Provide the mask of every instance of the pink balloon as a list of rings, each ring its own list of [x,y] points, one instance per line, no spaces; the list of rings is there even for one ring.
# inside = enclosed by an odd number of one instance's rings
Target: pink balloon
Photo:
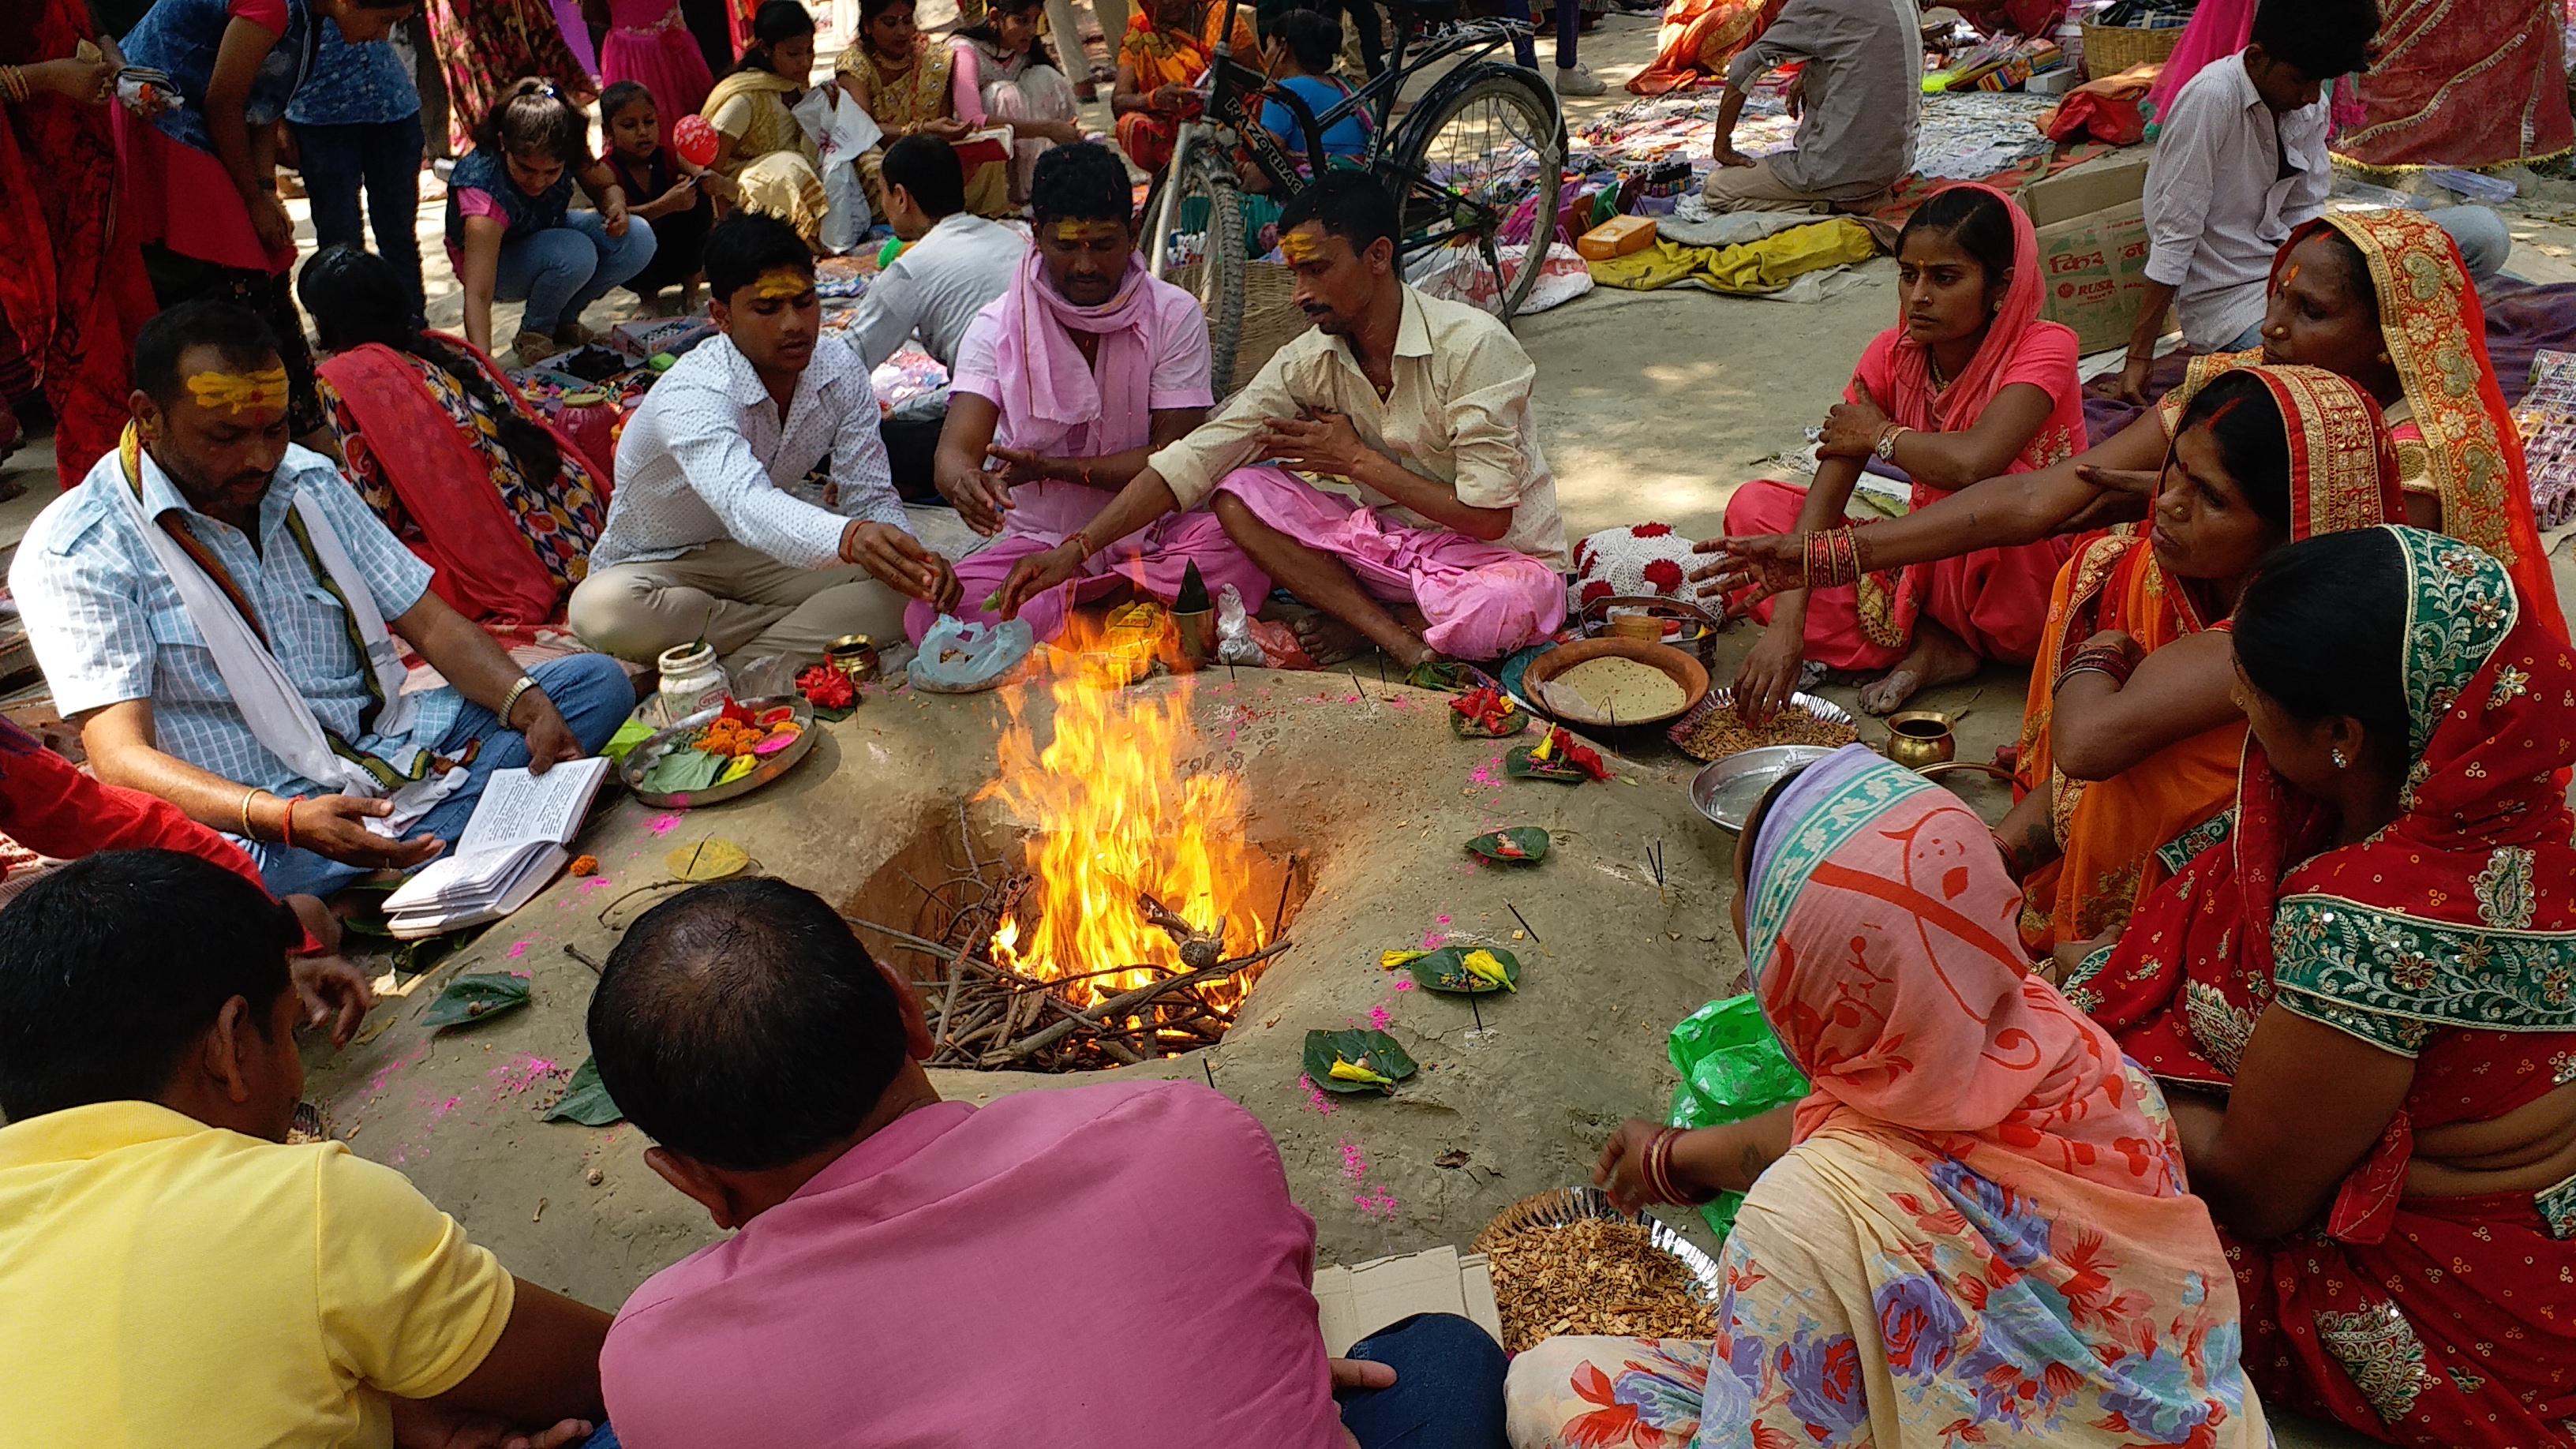
[[[705,167],[714,161],[718,148],[718,136],[711,124],[701,115],[687,115],[678,120],[672,127],[673,144],[680,156],[694,166]]]

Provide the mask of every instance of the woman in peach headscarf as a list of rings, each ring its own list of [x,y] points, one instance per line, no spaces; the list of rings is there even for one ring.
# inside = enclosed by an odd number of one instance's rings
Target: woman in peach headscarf
[[[1814,1091],[1803,1103],[1746,1123],[1690,1133],[1633,1120],[1611,1142],[1598,1174],[1622,1206],[1749,1191],[1723,1255],[1718,1338],[1709,1343],[1586,1337],[1548,1339],[1514,1360],[1507,1393],[1515,1449],[1626,1444],[1951,1446],[2190,1446],[2259,1449],[2269,1441],[2261,1406],[2244,1385],[2234,1284],[2206,1208],[2184,1190],[2170,1121],[2153,1082],[2122,1059],[2108,1036],[2028,968],[2013,929],[2018,897],[1978,816],[1945,790],[1854,745],[1795,776],[1759,807],[1739,838],[1736,919],[1760,1007]]]

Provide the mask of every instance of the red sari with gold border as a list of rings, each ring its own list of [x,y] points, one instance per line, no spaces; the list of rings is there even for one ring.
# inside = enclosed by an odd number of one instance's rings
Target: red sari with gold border
[[[2412,1445],[2569,1446],[2576,1389],[2576,1176],[2541,1192],[2440,1198],[2403,1193],[2416,1130],[2496,1119],[2576,1078],[2576,827],[2556,778],[2576,757],[2576,655],[2547,629],[2495,559],[2439,534],[2396,527],[2413,593],[2403,667],[2414,714],[2414,758],[2398,820],[2362,843],[2330,851],[2332,812],[2275,777],[2258,747],[2248,747],[2228,834],[2140,907],[2120,941],[2071,975],[2066,995],[2114,1031],[2123,1052],[2163,1079],[2226,1086],[2263,1011],[2273,1003],[2417,1063],[2410,1092],[2375,1150],[2349,1175],[2325,1220],[2273,1243],[2229,1242],[2245,1311],[2247,1369],[2268,1401],[2340,1420],[2370,1435]]]

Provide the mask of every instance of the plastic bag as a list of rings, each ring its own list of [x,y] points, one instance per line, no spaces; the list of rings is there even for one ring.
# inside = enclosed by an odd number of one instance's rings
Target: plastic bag
[[[928,629],[907,672],[913,687],[933,692],[966,693],[992,688],[1025,660],[1035,645],[1033,630],[1024,620],[1008,620],[992,626],[965,622],[944,614]]]
[[[1235,585],[1228,584],[1222,587],[1217,606],[1218,662],[1294,670],[1312,670],[1319,667],[1303,650],[1293,629],[1283,624],[1251,617]]]
[[[1682,1078],[1675,1091],[1668,1120],[1673,1127],[1700,1128],[1741,1121],[1799,1101],[1809,1093],[1809,1082],[1789,1059],[1752,995],[1745,994],[1710,1003],[1675,1025],[1668,1038],[1668,1057]],[[1729,1191],[1701,1206],[1702,1216],[1721,1241],[1728,1235],[1744,1195]]]

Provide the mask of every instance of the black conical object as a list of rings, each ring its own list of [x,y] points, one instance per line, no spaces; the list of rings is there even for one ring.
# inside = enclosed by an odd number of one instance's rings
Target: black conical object
[[[1172,607],[1174,613],[1192,613],[1208,611],[1213,607],[1202,576],[1195,561],[1186,564],[1183,582]]]

